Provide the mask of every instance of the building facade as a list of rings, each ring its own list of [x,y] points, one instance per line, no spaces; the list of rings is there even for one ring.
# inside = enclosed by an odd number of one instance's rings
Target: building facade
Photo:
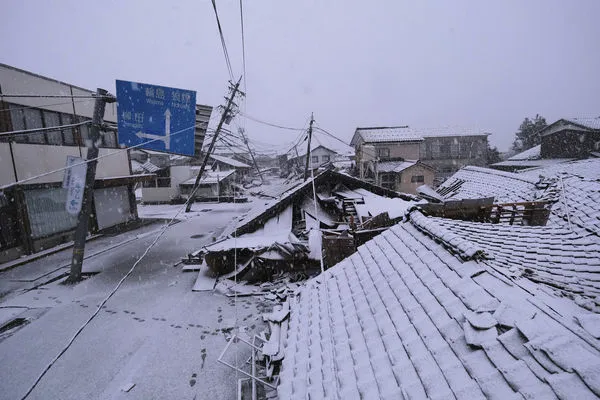
[[[415,129],[408,126],[397,126],[395,127],[379,127],[357,128],[350,144],[355,148],[358,173],[362,179],[370,179],[369,170],[377,170],[369,165],[394,161],[420,160],[424,164],[434,169],[435,173],[433,184],[438,184],[461,168],[467,165],[482,166],[486,165],[488,143],[488,134],[459,128]]]
[[[42,250],[70,240],[76,226],[77,216],[66,212],[67,189],[63,188],[64,167],[68,156],[86,159],[90,134],[90,122],[93,114],[94,100],[91,91],[0,63],[0,191],[2,200],[0,206],[0,262]],[[116,130],[101,130],[99,156],[92,199],[92,211],[89,222],[90,232],[98,232],[138,219],[134,191],[135,184],[153,178],[151,174],[131,175],[128,150],[118,148]],[[106,124],[116,124],[116,106],[108,104],[103,118]],[[79,96],[83,97],[54,98],[42,97],[54,95]],[[14,95],[32,95],[41,97],[14,97]]]

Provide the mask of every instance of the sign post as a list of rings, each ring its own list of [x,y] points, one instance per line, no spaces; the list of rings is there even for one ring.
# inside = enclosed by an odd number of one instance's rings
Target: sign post
[[[119,144],[128,147],[136,146],[142,148],[190,156],[194,156],[194,141],[196,117],[196,92],[188,90],[118,80],[116,81],[117,95],[118,130]]]

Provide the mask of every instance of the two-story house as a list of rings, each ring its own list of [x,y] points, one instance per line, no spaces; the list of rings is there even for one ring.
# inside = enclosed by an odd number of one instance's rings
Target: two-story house
[[[432,185],[442,181],[462,167],[468,165],[484,166],[486,161],[489,133],[459,128],[414,129],[407,126],[397,126],[393,127],[381,127],[357,128],[350,143],[355,149],[359,177],[389,187],[393,185],[395,190],[413,193],[416,188],[416,183]],[[410,160],[420,162],[409,165]],[[390,162],[394,162],[399,165],[391,165]],[[412,177],[409,182],[407,176]]]

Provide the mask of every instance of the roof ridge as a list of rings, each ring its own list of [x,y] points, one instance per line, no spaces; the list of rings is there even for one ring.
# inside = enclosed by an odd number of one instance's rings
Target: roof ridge
[[[384,129],[410,129],[410,126],[408,125],[401,125],[397,126],[385,126],[365,127],[357,127],[356,130],[360,130],[367,129],[371,130]]]

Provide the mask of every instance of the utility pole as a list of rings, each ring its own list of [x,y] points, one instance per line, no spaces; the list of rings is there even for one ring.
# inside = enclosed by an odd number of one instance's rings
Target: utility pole
[[[100,137],[100,128],[102,124],[105,110],[106,103],[111,103],[116,101],[115,97],[111,95],[104,89],[98,88],[95,97],[95,101],[93,117],[90,132],[90,137],[87,144],[88,150],[86,160],[87,165],[84,190],[81,209],[78,215],[77,226],[74,238],[74,243],[70,274],[65,283],[74,283],[79,282],[82,278],[82,265],[84,256],[86,239],[93,195],[93,189],[95,180],[97,161],[99,151],[98,144]]]
[[[187,213],[190,212],[193,201],[194,202],[196,193],[199,187],[200,181],[205,169],[210,155],[213,150],[219,134],[223,124],[228,117],[234,99],[240,85],[241,77],[235,85],[228,100],[227,104],[216,129],[213,137],[209,147],[204,158],[199,172],[196,178],[193,190],[187,203],[185,212]]]
[[[311,112],[311,117],[308,134],[308,138],[307,151],[305,169],[304,177],[304,181],[308,180],[309,172],[309,165],[311,153],[310,146],[311,146],[312,130],[313,123],[314,121],[313,115]]]
[[[255,167],[258,173],[262,183],[264,183],[264,180],[261,172],[257,163],[255,159],[254,154],[250,147],[247,139],[244,133],[244,129],[240,127],[239,131],[246,146],[250,154]]]
[[[296,155],[295,161],[296,169],[297,173],[300,173],[301,169],[299,151],[298,153],[297,145],[295,145],[294,148]]]

